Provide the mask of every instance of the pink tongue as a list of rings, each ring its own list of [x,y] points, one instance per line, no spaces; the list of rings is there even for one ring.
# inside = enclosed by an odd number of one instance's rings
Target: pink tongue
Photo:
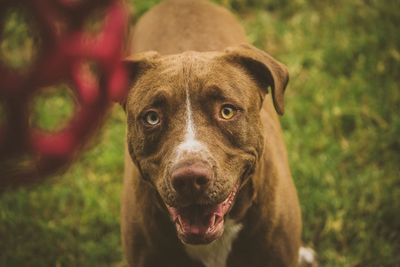
[[[224,201],[218,205],[210,206],[193,205],[183,208],[178,209],[168,206],[167,207],[171,216],[173,221],[178,224],[180,228],[185,234],[194,235],[204,235],[213,230],[218,225],[223,221],[223,217],[229,210],[236,193],[237,186]]]
[[[206,233],[209,227],[208,225],[197,224],[196,223],[192,224],[188,224],[187,226],[185,223],[183,229],[185,233],[197,235],[204,234]]]
[[[189,234],[196,234],[194,235],[205,234],[210,228],[210,227],[214,226],[216,213],[216,209],[204,208],[194,208],[196,209],[190,208],[192,209],[184,210],[182,212],[180,217],[179,215],[179,221],[183,231]]]

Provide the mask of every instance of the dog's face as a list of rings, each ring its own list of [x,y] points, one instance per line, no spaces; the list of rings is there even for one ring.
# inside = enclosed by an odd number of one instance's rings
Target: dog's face
[[[128,146],[131,157],[140,171],[143,178],[153,185],[176,227],[179,238],[186,243],[198,244],[211,242],[222,235],[224,227],[224,218],[232,207],[239,189],[252,174],[263,149],[263,133],[259,114],[263,98],[269,85],[272,89],[274,102],[277,112],[283,113],[283,93],[287,80],[287,72],[283,66],[264,53],[250,46],[240,46],[221,52],[189,52],[177,55],[161,56],[154,52],[149,52],[127,59],[126,64],[132,76],[132,86],[125,104],[128,126]]]

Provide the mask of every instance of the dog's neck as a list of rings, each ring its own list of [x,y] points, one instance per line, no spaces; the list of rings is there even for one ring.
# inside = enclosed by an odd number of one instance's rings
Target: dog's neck
[[[239,233],[242,228],[242,224],[236,223],[231,219],[227,219],[225,223],[225,227],[223,235],[217,240],[209,244],[205,245],[190,245],[186,244],[185,249],[190,257],[203,263],[207,267],[225,267],[227,259],[231,250],[233,242],[237,237]]]

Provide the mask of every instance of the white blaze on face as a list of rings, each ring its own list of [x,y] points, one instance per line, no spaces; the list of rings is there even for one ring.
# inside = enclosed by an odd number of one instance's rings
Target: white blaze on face
[[[186,90],[186,121],[185,136],[183,142],[178,145],[177,148],[177,157],[179,158],[183,153],[192,152],[196,152],[207,151],[207,147],[202,143],[196,139],[195,124],[194,124],[192,108],[191,105],[189,91],[187,87]]]

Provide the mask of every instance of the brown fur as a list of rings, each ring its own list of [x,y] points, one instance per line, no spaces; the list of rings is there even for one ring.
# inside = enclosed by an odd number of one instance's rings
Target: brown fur
[[[286,68],[264,52],[248,45],[242,45],[246,40],[243,29],[228,11],[207,2],[199,0],[170,0],[162,3],[151,10],[139,21],[135,29],[132,41],[134,55],[126,60],[132,76],[132,88],[125,104],[127,115],[127,150],[125,160],[124,190],[122,200],[122,235],[126,257],[130,266],[138,267],[179,266],[203,266],[187,255],[166,210],[164,203],[174,206],[188,200],[177,197],[169,187],[168,181],[173,147],[183,138],[182,130],[184,123],[184,88],[189,86],[195,100],[193,106],[197,128],[203,141],[212,147],[213,156],[210,161],[217,171],[213,187],[209,189],[199,201],[217,203],[226,198],[235,182],[242,173],[241,188],[229,217],[243,224],[243,228],[234,243],[226,266],[296,266],[300,242],[301,220],[297,194],[292,181],[277,113],[284,113],[283,96],[288,78]],[[156,97],[159,101],[165,121],[163,128],[156,130],[143,130],[140,125],[140,114]],[[222,93],[227,100],[239,103],[243,109],[236,120],[228,123],[216,121],[212,119],[222,101],[217,99]],[[270,85],[272,97],[264,97]]]

